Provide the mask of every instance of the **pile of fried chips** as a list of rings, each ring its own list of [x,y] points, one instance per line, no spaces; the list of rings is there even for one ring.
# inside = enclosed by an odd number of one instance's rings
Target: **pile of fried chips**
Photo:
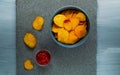
[[[67,44],[73,44],[80,40],[82,38],[86,36],[87,32],[86,27],[87,27],[86,22],[86,16],[84,15],[85,14],[79,11],[73,10],[66,10],[64,11],[60,14],[55,15],[53,19],[52,32],[54,33],[54,37],[60,42]]]

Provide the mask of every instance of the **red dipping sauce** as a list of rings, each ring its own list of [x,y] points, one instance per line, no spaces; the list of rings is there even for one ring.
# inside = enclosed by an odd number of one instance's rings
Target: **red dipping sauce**
[[[38,51],[35,57],[36,57],[36,59],[37,63],[41,66],[45,66],[48,65],[51,59],[50,53],[46,50],[42,50]]]

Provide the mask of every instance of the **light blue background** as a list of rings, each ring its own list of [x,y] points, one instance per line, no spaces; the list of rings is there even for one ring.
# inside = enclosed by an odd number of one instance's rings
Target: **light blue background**
[[[97,27],[97,38],[98,36],[97,44],[98,42],[97,51],[97,75],[120,75],[120,14],[119,16],[120,10],[120,0],[98,0],[98,4]],[[16,75],[16,7],[15,0],[0,0],[0,75]]]

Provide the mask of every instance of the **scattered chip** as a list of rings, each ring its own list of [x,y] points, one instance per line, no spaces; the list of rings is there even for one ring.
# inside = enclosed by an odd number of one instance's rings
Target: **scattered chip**
[[[33,48],[36,46],[37,42],[36,38],[35,37],[32,33],[26,33],[24,37],[24,42],[28,47]]]
[[[33,22],[33,24],[32,25],[35,30],[41,30],[43,26],[44,22],[44,21],[43,17],[39,16],[37,16]]]
[[[33,69],[33,65],[30,59],[26,59],[28,60],[25,60],[24,64],[24,68],[27,70],[32,70]]]

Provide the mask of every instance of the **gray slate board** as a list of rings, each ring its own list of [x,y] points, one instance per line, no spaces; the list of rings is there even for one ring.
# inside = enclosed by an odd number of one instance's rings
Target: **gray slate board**
[[[96,75],[96,59],[97,41],[97,27],[96,29],[97,23],[96,19],[97,17],[97,1],[95,0],[17,0],[16,3],[17,7],[16,20],[16,38],[17,38],[16,42],[16,46],[17,66],[17,75]],[[51,38],[48,29],[50,25],[51,17],[56,10],[61,7],[65,6],[67,5],[74,5],[80,7],[86,11],[91,19],[91,29],[90,34],[87,41],[82,45],[78,47],[70,49],[65,48],[58,46]],[[40,49],[46,49],[50,51],[52,55],[52,60],[50,64],[46,67],[41,67],[37,65],[35,61],[34,56],[37,50],[39,50]],[[26,32],[30,32],[34,34],[37,38],[38,42],[38,44],[34,50],[33,50],[29,48],[24,44],[23,39],[24,35]],[[39,15],[40,15],[44,17],[45,21],[45,23],[42,31],[35,31],[31,26],[34,19],[34,18]],[[23,66],[23,62],[28,58],[30,58],[32,61],[34,65],[34,69],[31,71],[26,71]]]

